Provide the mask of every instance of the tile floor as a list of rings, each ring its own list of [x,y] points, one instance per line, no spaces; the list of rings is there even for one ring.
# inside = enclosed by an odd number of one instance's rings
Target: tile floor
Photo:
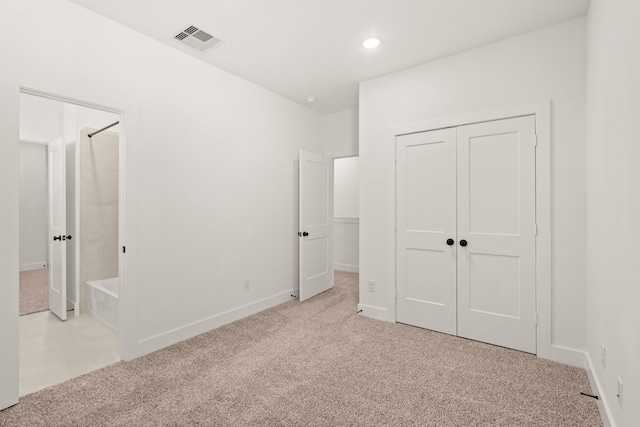
[[[84,313],[76,318],[71,311],[66,321],[61,321],[50,311],[20,316],[20,355],[19,359],[20,397],[119,361],[118,352],[118,336]]]

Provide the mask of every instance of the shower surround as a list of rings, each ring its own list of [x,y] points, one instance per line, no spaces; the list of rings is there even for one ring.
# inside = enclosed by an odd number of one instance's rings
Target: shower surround
[[[86,296],[87,291],[85,282],[118,277],[119,267],[118,263],[119,213],[119,133],[104,131],[89,138],[88,134],[96,131],[96,129],[85,128],[80,131],[80,278],[80,312],[87,312]]]

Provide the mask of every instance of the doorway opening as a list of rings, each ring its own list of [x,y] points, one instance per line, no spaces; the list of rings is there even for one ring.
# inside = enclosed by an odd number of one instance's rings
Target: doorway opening
[[[20,384],[20,396],[42,389],[118,361],[119,357],[121,244],[122,238],[122,199],[123,177],[121,161],[124,141],[119,135],[122,112],[22,88],[20,96]]]
[[[336,284],[342,282],[352,284],[357,288],[359,284],[359,156],[351,156],[353,157],[334,158],[334,174],[333,197],[334,205],[332,222],[333,236],[333,260],[335,279]]]

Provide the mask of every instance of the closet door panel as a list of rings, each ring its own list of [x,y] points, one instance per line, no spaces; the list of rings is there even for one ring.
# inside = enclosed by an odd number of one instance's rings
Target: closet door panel
[[[447,245],[447,239],[455,239],[456,215],[455,181],[456,132],[454,128],[401,136],[396,139],[397,229],[397,321],[450,334],[456,334],[456,269],[455,265],[456,247]]]
[[[529,116],[459,127],[457,144],[458,252],[457,262],[458,284],[458,335],[464,337],[533,353],[536,353],[535,306],[535,117]],[[467,242],[466,246],[459,245],[462,240]]]

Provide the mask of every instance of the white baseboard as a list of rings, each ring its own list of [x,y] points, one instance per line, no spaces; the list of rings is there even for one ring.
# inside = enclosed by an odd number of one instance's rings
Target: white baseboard
[[[537,356],[541,358],[548,359],[557,362],[580,368],[585,368],[585,351],[554,345],[545,345],[539,341],[538,342]]]
[[[357,265],[353,265],[337,263],[334,263],[334,270],[355,273],[359,273],[359,266]]]
[[[169,346],[217,328],[273,307],[293,299],[292,294],[298,295],[295,288],[281,293],[209,317],[157,335],[139,340],[133,353],[131,358],[125,360],[130,360],[142,356]]]
[[[360,315],[384,321],[389,321],[388,316],[388,310],[385,308],[378,307],[362,304],[358,304],[357,308]]]
[[[597,401],[598,408],[604,427],[617,427],[611,416],[611,412],[606,398],[602,392],[600,382],[596,376],[594,366],[588,352],[586,355],[586,367],[585,367],[590,384],[594,395],[599,397]]]
[[[47,262],[45,261],[46,262],[32,263],[24,264],[20,265],[20,272],[37,270],[39,269],[43,269],[47,268]]]

